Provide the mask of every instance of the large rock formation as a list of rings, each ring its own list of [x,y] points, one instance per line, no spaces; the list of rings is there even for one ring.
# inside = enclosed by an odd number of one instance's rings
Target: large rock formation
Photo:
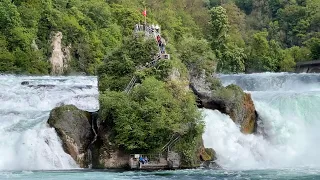
[[[66,153],[70,154],[73,159],[83,168],[89,167],[92,162],[92,168],[124,168],[128,166],[129,155],[121,151],[117,146],[113,145],[110,141],[110,131],[109,127],[105,124],[97,124],[97,113],[92,113],[85,111],[79,109],[73,105],[65,105],[55,108],[51,111],[48,123],[51,127],[54,127],[63,144],[63,147]],[[94,136],[96,132],[97,136]]]
[[[84,111],[80,110],[73,105],[65,105],[53,109],[50,114],[50,116],[48,120],[48,124],[52,127],[54,127],[57,133],[61,139],[63,144],[63,147],[66,153],[70,154],[73,159],[83,168],[88,167],[90,158],[88,158],[88,154],[87,150],[94,136],[91,126],[91,113]]]
[[[102,123],[98,123],[97,134],[97,139],[94,144],[93,148],[92,157],[92,168],[105,168],[118,169],[127,168],[128,166],[129,154],[125,153],[114,144],[111,141],[111,131],[110,127],[106,124]]]
[[[129,154],[125,152],[117,145],[113,143],[112,125],[98,120],[98,114],[95,114],[96,117],[91,113],[77,109],[76,107],[72,105],[58,107],[52,110],[48,123],[55,128],[58,134],[62,140],[65,151],[72,156],[77,163],[82,167],[88,167],[89,163],[87,159],[91,159],[92,168],[124,168],[128,167]],[[250,95],[243,92],[238,86],[232,85],[223,88],[219,80],[215,80],[208,82],[205,77],[195,78],[193,77],[190,82],[190,88],[198,96],[199,107],[204,107],[210,109],[216,109],[227,114],[232,118],[234,122],[241,125],[241,131],[244,133],[254,133],[256,126],[256,121],[257,117],[254,105]],[[182,156],[181,168],[187,168],[198,167],[201,162],[205,162],[204,167],[219,167],[213,162],[215,159],[215,154],[214,150],[205,148],[200,137],[195,149],[194,156],[191,158],[193,163],[183,164],[184,160]],[[178,80],[179,74],[176,72],[170,80]],[[91,150],[89,154],[87,148]],[[85,157],[90,156],[90,158]]]
[[[51,64],[51,74],[54,75],[62,75],[65,71],[68,68],[71,57],[70,54],[71,45],[64,47],[63,48],[62,41],[63,36],[61,32],[56,32],[52,37],[52,41],[51,45],[52,49],[52,53],[50,58],[49,60]]]
[[[223,87],[218,79],[214,78],[211,79],[211,82],[208,81],[205,76],[200,76],[198,77],[192,77],[190,83],[190,87],[198,98],[198,106],[201,108],[205,108],[214,110],[218,110],[223,113],[228,114],[235,123],[241,125],[241,130],[243,133],[248,134],[255,132],[257,124],[257,114],[255,110],[255,107],[250,94],[244,93],[242,89],[235,85],[230,85],[226,87]]]

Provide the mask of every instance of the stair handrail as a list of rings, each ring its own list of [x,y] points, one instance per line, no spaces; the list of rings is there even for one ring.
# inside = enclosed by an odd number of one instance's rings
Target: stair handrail
[[[178,133],[174,133],[176,134],[173,134],[169,141],[170,142],[165,143],[167,144],[165,145],[161,148],[161,152],[163,152],[169,148],[171,148],[173,144],[174,145],[181,137]]]
[[[126,93],[129,93],[132,89],[137,79],[136,76],[133,76],[131,80],[127,86],[125,90]]]

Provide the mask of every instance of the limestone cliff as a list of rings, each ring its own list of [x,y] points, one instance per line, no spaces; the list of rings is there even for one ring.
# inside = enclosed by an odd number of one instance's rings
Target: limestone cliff
[[[68,68],[71,57],[70,54],[71,45],[67,46],[68,47],[63,47],[62,42],[63,35],[61,32],[57,32],[53,34],[52,39],[51,48],[52,46],[52,52],[51,56],[49,60],[51,64],[51,75],[62,75],[65,71]]]

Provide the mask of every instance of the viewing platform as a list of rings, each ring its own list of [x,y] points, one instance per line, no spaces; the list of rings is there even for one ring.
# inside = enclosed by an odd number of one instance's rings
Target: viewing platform
[[[297,62],[296,65],[296,73],[320,73],[320,60],[312,60],[314,61],[309,61]]]
[[[156,40],[158,44],[159,48],[160,59],[170,59],[170,54],[167,54],[165,50],[164,50],[166,45],[165,40],[161,35],[161,30],[159,25],[153,25],[145,24],[147,25],[140,24],[136,24],[134,29],[134,33],[139,33],[137,32],[144,33],[146,38],[151,38]],[[157,38],[159,35],[162,46],[160,46],[159,41]],[[164,47],[163,48],[163,49],[160,48]]]
[[[159,49],[158,53],[154,54],[154,56],[152,57],[150,62],[146,63],[146,65],[138,68],[141,69],[148,68],[156,66],[159,61],[159,60],[163,59],[164,60],[170,60],[170,54],[167,54],[165,50],[166,44],[165,40],[162,36],[161,38],[160,27],[157,25],[147,25],[149,24],[144,25],[140,24],[136,24],[134,30],[134,34],[140,33],[144,33],[146,38],[151,38],[155,40],[159,48]],[[124,90],[127,93],[129,93],[135,85],[138,79],[134,75],[131,80]]]
[[[130,155],[129,164],[130,168],[134,170],[159,170],[178,169],[180,166],[180,157],[177,153],[173,152],[169,152],[165,158],[162,154],[150,155],[152,154],[134,154]]]

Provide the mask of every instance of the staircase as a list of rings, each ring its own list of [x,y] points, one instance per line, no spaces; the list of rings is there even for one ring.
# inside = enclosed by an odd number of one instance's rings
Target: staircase
[[[135,76],[133,76],[131,80],[125,89],[125,91],[127,94],[131,91],[135,84],[137,80],[137,77]]]
[[[141,31],[139,32],[145,32],[145,36],[148,38],[152,38],[154,39],[158,36],[156,35],[160,35],[160,28],[158,32],[156,31],[152,31],[150,26],[138,25],[137,23],[135,30],[135,32]],[[146,66],[142,67],[141,69],[153,67],[157,64],[160,59],[170,59],[170,55],[168,54],[161,54],[161,50],[159,46],[159,53],[155,56],[153,57],[151,62],[147,63]],[[138,80],[136,76],[133,76],[131,80],[124,90],[126,94],[130,93],[130,92],[134,86],[137,80]]]
[[[177,133],[175,133],[171,138],[169,142],[165,145],[162,147],[161,152],[169,151],[167,152],[169,152],[173,145],[175,145],[176,142],[180,140],[181,136]]]
[[[138,80],[136,76],[133,76],[130,82],[129,83],[126,87],[124,91],[128,94],[131,91],[135,84],[137,80]],[[160,60],[160,56],[155,56],[153,60],[151,62],[147,63],[147,65],[141,68],[141,70],[147,68],[148,68],[156,66],[157,62]]]

